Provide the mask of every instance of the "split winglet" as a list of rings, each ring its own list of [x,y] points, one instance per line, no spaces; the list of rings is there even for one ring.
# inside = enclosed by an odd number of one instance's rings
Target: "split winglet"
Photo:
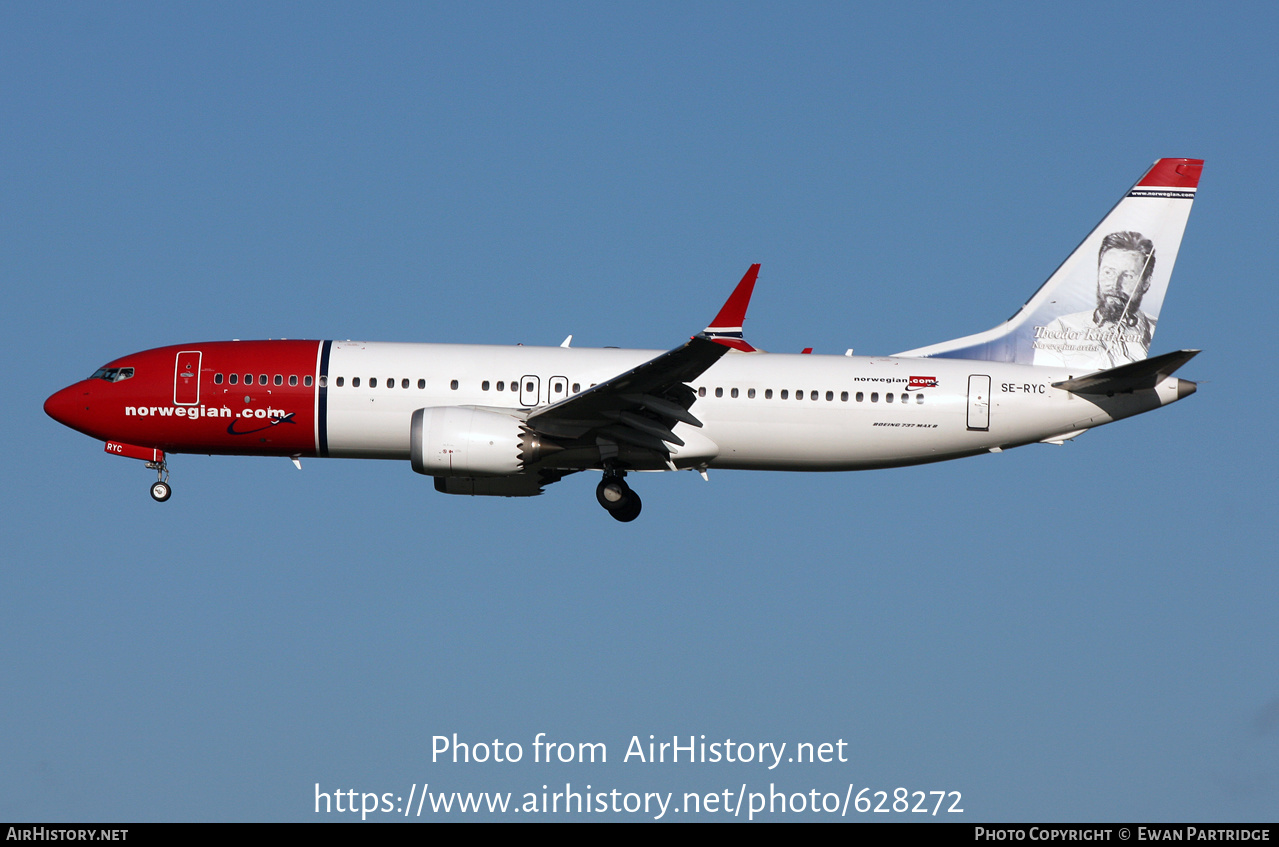
[[[742,330],[746,314],[761,265],[757,263],[750,267],[712,322],[699,336],[736,350],[747,352],[756,352],[754,348],[744,340]]]

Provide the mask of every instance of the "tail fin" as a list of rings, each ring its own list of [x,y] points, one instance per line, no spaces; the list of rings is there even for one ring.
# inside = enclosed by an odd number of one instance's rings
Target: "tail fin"
[[[1202,169],[1202,159],[1159,159],[1015,315],[1003,324],[988,331],[896,354],[902,356],[961,358],[1064,367],[1087,372],[1110,368],[1146,358]]]

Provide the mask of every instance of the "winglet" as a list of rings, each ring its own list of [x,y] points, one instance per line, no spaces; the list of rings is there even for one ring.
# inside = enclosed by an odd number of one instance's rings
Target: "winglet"
[[[715,318],[699,336],[737,350],[754,353],[756,349],[744,341],[742,327],[760,268],[758,263],[751,266],[736,287]]]

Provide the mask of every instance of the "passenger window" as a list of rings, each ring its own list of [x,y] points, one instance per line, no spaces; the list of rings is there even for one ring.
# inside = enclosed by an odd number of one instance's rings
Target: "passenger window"
[[[748,399],[754,399],[756,396],[756,388],[750,388],[747,392]]]
[[[819,392],[815,390],[811,392],[810,399],[816,402],[819,398]]]
[[[738,398],[739,394],[738,388],[731,388],[730,394],[732,398]]]
[[[826,391],[826,401],[833,401],[834,397],[833,391]]]
[[[223,383],[223,373],[216,373],[214,379],[214,383],[220,385]]]
[[[500,392],[505,390],[505,381],[498,381],[496,384],[496,391]]]
[[[765,390],[765,399],[773,399],[773,391],[771,388]]]
[[[344,377],[340,376],[336,378],[336,387],[343,387],[344,383]]]
[[[244,385],[253,385],[253,374],[244,374]]]
[[[238,374],[231,373],[228,379],[229,384],[234,385],[238,384]]]
[[[409,379],[405,378],[401,380],[401,389],[407,389],[410,387],[410,383]]]
[[[373,377],[375,378],[370,378],[369,383],[370,388],[377,388],[377,378]]]
[[[352,379],[352,387],[360,387],[360,377],[356,377]]]
[[[847,402],[849,399],[849,392],[843,391],[840,398],[842,402]]]
[[[705,387],[698,387],[697,392],[699,397],[706,397],[706,391]]]
[[[426,385],[426,380],[419,377],[417,385],[419,389],[425,389]]]
[[[453,379],[450,384],[451,390],[458,390],[459,386],[459,380]]]
[[[283,376],[277,373],[274,377],[274,383],[277,387],[283,385]]]
[[[289,386],[298,386],[298,379],[296,375],[290,375],[289,380]]]
[[[923,404],[924,400],[924,394],[916,394],[916,400],[917,404]]]
[[[490,391],[490,383],[487,379],[481,382],[481,387],[483,391]]]
[[[573,394],[580,393],[580,383],[573,383],[572,390]]]
[[[723,397],[723,391],[722,387],[717,387],[715,390],[715,395],[718,399]]]
[[[535,386],[534,382],[530,381],[525,384],[525,391],[530,392],[530,393],[535,391]]]
[[[261,374],[259,377],[259,384],[265,386],[268,384],[268,376],[265,374]]]
[[[780,399],[785,400],[789,399],[789,394],[788,390],[784,389],[780,391]]]
[[[856,402],[860,403],[864,401],[864,392],[857,392],[855,396]]]
[[[877,403],[879,398],[878,392],[872,392],[870,396],[870,401],[873,403]]]

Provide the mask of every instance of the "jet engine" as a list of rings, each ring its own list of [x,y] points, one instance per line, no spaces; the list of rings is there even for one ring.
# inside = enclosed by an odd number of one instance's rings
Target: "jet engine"
[[[439,477],[470,477],[517,475],[550,451],[561,449],[540,436],[515,417],[505,414],[468,407],[430,407],[414,411],[411,425],[411,461],[414,472]]]

